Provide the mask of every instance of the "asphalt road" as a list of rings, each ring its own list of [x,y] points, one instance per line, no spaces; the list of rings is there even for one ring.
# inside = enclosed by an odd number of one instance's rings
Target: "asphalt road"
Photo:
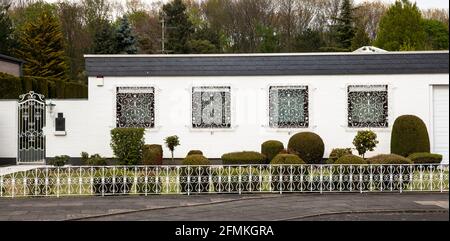
[[[307,221],[315,220],[320,221],[336,220],[353,221],[363,220],[393,221],[435,221],[439,220],[448,221],[449,193],[416,193],[414,194],[327,194],[253,195],[227,195],[171,196],[164,195],[152,196],[95,197],[51,198],[34,198],[18,199],[0,198],[0,220],[79,220],[124,221],[128,220],[157,221]]]

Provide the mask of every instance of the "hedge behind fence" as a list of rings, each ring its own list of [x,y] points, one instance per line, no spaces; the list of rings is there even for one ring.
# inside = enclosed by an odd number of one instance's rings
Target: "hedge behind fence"
[[[41,77],[27,76],[21,78],[10,75],[4,73],[0,73],[0,99],[18,99],[20,95],[32,91],[42,94],[48,99],[71,99],[88,98],[88,88],[86,85],[73,82],[66,82],[56,79],[50,79]]]

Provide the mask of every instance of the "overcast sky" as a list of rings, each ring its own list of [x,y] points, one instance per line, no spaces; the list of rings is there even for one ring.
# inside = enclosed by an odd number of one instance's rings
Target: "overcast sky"
[[[447,0],[415,0],[415,1],[421,9],[434,8],[444,8],[448,9],[449,7],[449,1]],[[160,1],[165,2],[170,1],[168,0],[141,0],[144,2],[148,4],[152,4],[151,3]],[[381,1],[389,3],[392,3],[396,1],[394,0],[381,0]],[[353,0],[357,3],[368,1],[370,2],[370,0]],[[126,0],[112,0],[115,1],[126,3]],[[55,2],[59,0],[57,0],[45,0],[48,2]],[[76,0],[68,0],[71,1],[78,1]]]

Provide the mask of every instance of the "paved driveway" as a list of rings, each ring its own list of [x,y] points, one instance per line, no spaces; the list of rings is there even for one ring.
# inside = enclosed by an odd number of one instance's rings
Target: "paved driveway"
[[[170,196],[164,195],[154,196],[100,197],[52,198],[0,199],[0,220],[139,220],[184,221],[278,221],[291,220],[295,221],[306,220],[444,220],[449,221],[448,211],[449,193],[437,194],[420,193],[422,194],[329,194],[325,195],[313,194],[269,195],[243,195]]]

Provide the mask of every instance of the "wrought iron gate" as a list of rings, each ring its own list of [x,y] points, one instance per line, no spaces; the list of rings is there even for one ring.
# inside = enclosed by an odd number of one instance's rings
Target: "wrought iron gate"
[[[17,164],[44,164],[46,153],[45,154],[46,140],[43,132],[43,128],[45,125],[45,117],[46,109],[45,98],[43,95],[30,91],[30,92],[19,97],[18,110],[18,147]]]

